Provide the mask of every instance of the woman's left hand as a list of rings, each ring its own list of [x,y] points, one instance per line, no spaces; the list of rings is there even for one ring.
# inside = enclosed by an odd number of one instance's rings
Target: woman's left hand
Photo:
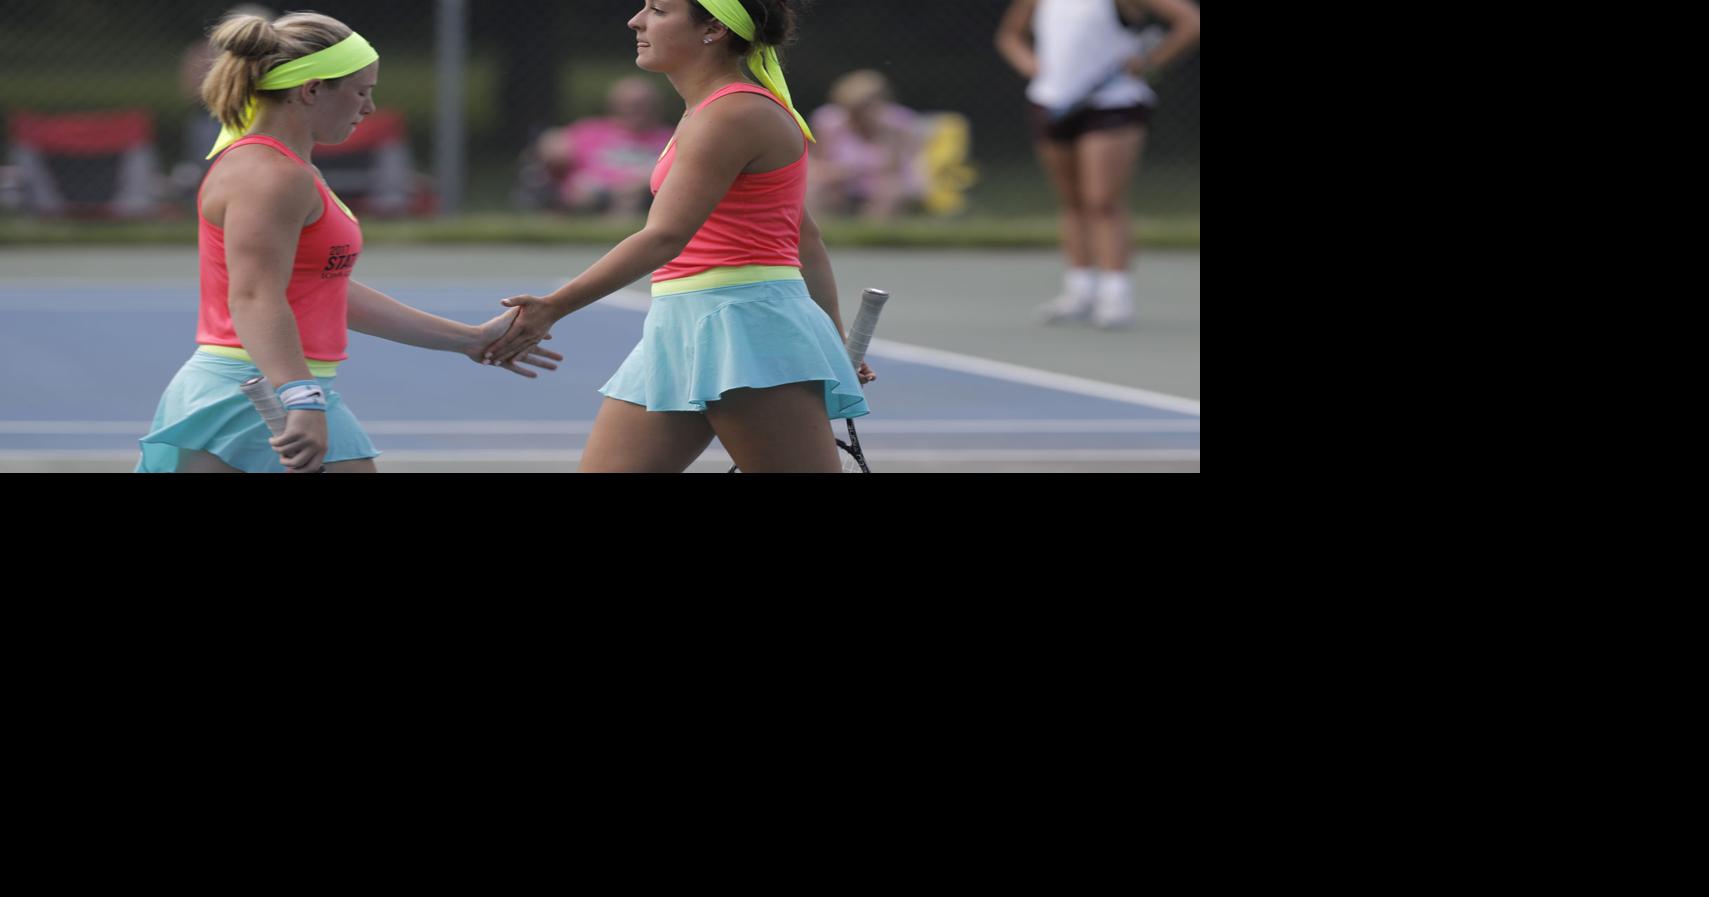
[[[479,326],[473,343],[463,350],[462,354],[479,364],[487,364],[487,348],[505,336],[512,328],[521,311],[513,308]],[[558,366],[552,362],[563,362],[564,356],[530,343],[527,349],[517,354],[515,358],[497,365],[519,375],[532,379],[538,376],[535,372],[523,369],[517,364],[526,364],[548,370],[556,370]],[[552,338],[549,333],[541,338],[548,340]]]
[[[860,365],[857,371],[857,376],[861,385],[863,386],[876,380],[876,375],[864,360]]]

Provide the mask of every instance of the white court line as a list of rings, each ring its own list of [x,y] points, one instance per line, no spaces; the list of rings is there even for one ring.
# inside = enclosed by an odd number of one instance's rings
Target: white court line
[[[147,433],[153,427],[150,422],[131,423],[104,421],[0,421],[0,435],[139,435]]]
[[[857,428],[863,433],[882,434],[1125,434],[1148,433],[1188,434],[1201,432],[1200,420],[1071,419],[1049,420],[996,419],[984,420],[899,420],[883,419],[867,421],[858,418]]]
[[[1201,427],[1199,420],[1064,419],[1056,420],[993,419],[958,419],[936,420],[885,419],[859,422],[859,429],[866,434],[1073,434],[1200,433]],[[364,422],[364,427],[370,434],[410,436],[445,435],[467,436],[534,435],[588,435],[594,421],[478,420],[445,420],[429,421],[383,420]],[[140,435],[149,431],[150,422],[74,421],[0,421],[0,435]]]
[[[874,338],[867,354],[889,359],[926,365],[1044,388],[1200,416],[1201,401],[1099,381],[959,353]]]
[[[651,298],[650,291],[638,289],[628,288],[609,295],[595,304],[611,306],[644,313],[650,310]]]
[[[943,350],[875,338],[867,351],[870,356],[920,364],[1036,386],[1193,415],[1201,415],[1201,401],[1114,384]],[[606,298],[603,302],[644,312],[647,308],[648,295],[637,290],[627,290]]]
[[[875,338],[867,351],[870,356],[920,364],[1014,382],[1199,416],[1201,412],[1201,401],[1114,384],[943,350]],[[608,297],[601,302],[645,312],[651,297],[639,290],[626,290]]]
[[[913,450],[887,451],[869,460],[878,466],[889,460],[896,463],[965,462],[1185,462],[1202,460],[1198,450],[1114,450],[1094,449],[1034,450],[970,449],[966,450]],[[440,450],[399,450],[382,452],[377,461],[422,462],[457,462],[569,463],[581,460],[582,451]],[[63,461],[134,462],[138,457],[136,452],[88,451],[84,450],[45,452],[39,451],[0,451],[0,462],[46,462]],[[696,464],[731,463],[727,453],[708,452],[697,459]]]

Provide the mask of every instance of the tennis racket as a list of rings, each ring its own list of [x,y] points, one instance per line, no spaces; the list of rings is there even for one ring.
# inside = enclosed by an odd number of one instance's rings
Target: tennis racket
[[[285,432],[288,413],[279,400],[275,391],[265,376],[257,376],[242,383],[240,388],[260,413],[269,430],[275,437],[281,435]],[[325,473],[324,463],[315,473]]]
[[[848,332],[845,345],[853,367],[858,370],[863,361],[884,306],[891,296],[888,290],[869,288],[863,291],[861,303],[855,319]],[[850,441],[834,439],[842,454],[841,459],[842,473],[871,473],[863,454],[853,419],[848,417],[845,421]],[[739,473],[739,467],[733,464],[728,473]]]

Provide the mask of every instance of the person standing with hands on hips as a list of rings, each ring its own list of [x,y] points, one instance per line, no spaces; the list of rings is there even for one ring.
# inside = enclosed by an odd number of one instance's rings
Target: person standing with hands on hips
[[[1147,82],[1199,43],[1199,8],[1189,0],[1014,0],[1001,22],[996,40],[998,51],[1029,83],[1027,91],[1035,147],[1061,205],[1060,238],[1067,265],[1063,293],[1039,309],[1038,316],[1046,323],[1088,319],[1101,329],[1121,329],[1135,324],[1129,267],[1134,244],[1127,192],[1142,153],[1148,121],[1158,99]],[[1162,41],[1149,49],[1142,35],[1162,31]]]

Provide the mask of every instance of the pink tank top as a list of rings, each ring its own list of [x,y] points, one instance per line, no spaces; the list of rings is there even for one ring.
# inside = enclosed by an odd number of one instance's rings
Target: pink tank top
[[[360,228],[354,216],[348,213],[316,175],[316,182],[324,203],[321,217],[301,230],[286,296],[296,321],[305,357],[320,361],[342,361],[347,359],[348,328],[347,315],[348,284],[363,243]],[[230,284],[225,252],[224,231],[200,215],[201,197],[198,193],[200,288],[201,297],[197,341],[203,345],[242,348],[231,319],[228,298]],[[233,143],[226,151],[250,144],[265,144],[308,168],[308,164],[277,139],[264,136],[248,136]]]
[[[734,267],[754,265],[800,267],[799,244],[808,172],[807,140],[803,134],[802,155],[796,162],[774,171],[738,175],[729,190],[678,257],[654,273],[653,282],[667,281],[701,273],[714,267]],[[756,93],[783,104],[765,88],[739,82],[720,89],[695,108],[697,113],[715,100],[734,93]],[[675,146],[674,140],[654,168],[650,185],[655,196],[674,162]]]

